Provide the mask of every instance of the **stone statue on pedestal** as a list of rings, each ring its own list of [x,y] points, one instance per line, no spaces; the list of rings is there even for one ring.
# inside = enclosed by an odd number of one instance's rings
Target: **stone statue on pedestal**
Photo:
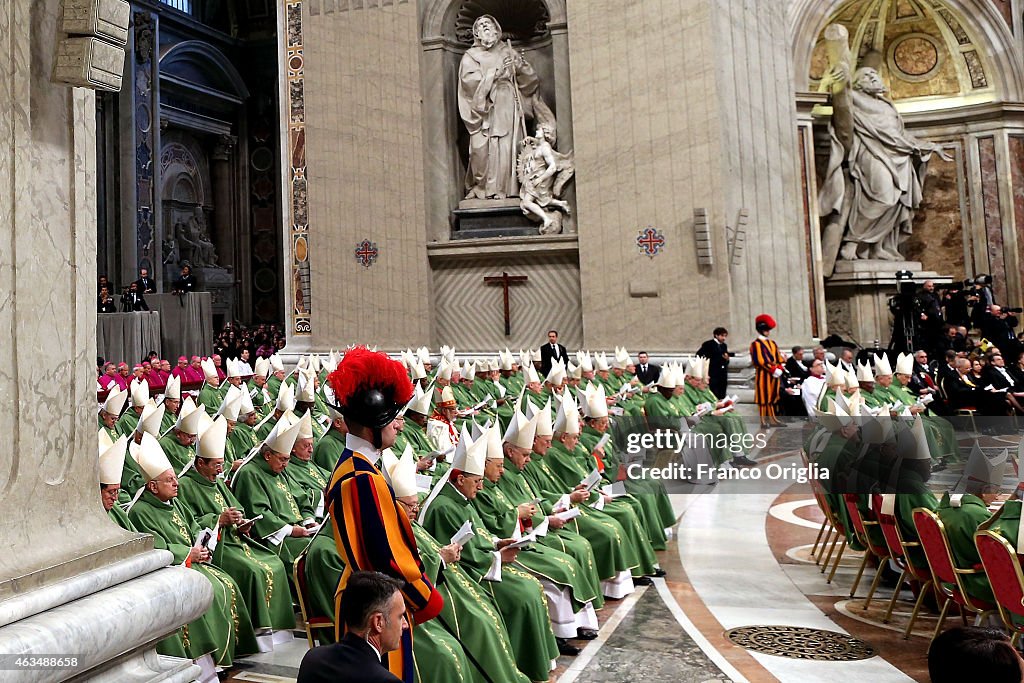
[[[458,104],[460,115],[470,135],[468,168],[465,181],[466,199],[500,200],[519,195],[519,181],[517,175],[517,154],[527,134],[526,118],[540,122],[553,120],[553,115],[539,95],[539,80],[532,66],[507,42],[501,42],[502,30],[496,19],[488,14],[476,19],[473,26],[474,43],[463,56],[459,68]]]
[[[902,118],[886,94],[887,90],[876,68],[863,65],[854,72],[845,27],[833,25],[826,28],[825,37],[829,52],[830,70],[823,79],[822,88],[831,94],[833,114],[830,124],[831,150],[826,175],[819,194],[819,209],[823,226],[822,247],[824,271],[829,277],[833,272],[836,259],[901,261],[900,247],[911,232],[913,217],[922,200],[926,164],[934,152],[946,160],[951,160],[939,146],[916,138],[905,130]]]
[[[552,146],[555,140],[554,127],[547,123],[538,123],[535,136],[527,137],[523,142],[518,163],[518,179],[521,184],[520,195],[520,208],[529,218],[541,220],[540,234],[557,234],[561,232],[562,212],[567,216],[571,216],[571,208],[567,202],[560,199],[564,187],[574,174],[572,155],[556,152]]]

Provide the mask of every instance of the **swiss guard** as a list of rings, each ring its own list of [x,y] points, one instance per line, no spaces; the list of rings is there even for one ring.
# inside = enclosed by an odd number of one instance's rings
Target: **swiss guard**
[[[392,489],[380,470],[381,451],[393,445],[397,434],[395,418],[413,395],[413,388],[405,368],[384,354],[356,346],[347,352],[337,368],[327,379],[338,405],[330,406],[343,415],[348,429],[345,445],[328,485],[325,506],[329,514],[337,548],[346,565],[336,592],[336,613],[340,613],[340,599],[353,572],[363,570],[378,571],[402,581],[409,623],[423,623],[437,616],[443,607],[443,599],[424,573],[409,518],[395,499]],[[407,683],[414,681],[411,628],[404,631],[401,648],[386,655],[389,670]],[[343,624],[338,620],[336,639],[341,640]]]

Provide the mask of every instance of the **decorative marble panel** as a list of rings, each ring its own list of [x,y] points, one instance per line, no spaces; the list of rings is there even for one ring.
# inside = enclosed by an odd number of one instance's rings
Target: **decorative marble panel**
[[[978,139],[979,160],[981,173],[985,233],[987,238],[987,249],[989,265],[989,273],[994,275],[993,289],[997,301],[1006,301],[1005,279],[998,276],[1005,271],[1005,258],[1003,248],[1003,232],[1002,213],[999,194],[999,176],[996,162],[995,141],[994,137],[983,137]]]
[[[303,0],[287,0],[285,11],[285,30],[287,42],[284,47],[285,81],[287,85],[288,110],[289,114],[287,124],[289,147],[288,152],[291,162],[288,167],[288,223],[290,227],[290,238],[288,248],[290,277],[285,279],[292,290],[290,299],[292,306],[289,312],[289,335],[312,335],[312,307],[310,266],[308,257],[309,235],[308,200],[305,154],[305,134],[306,122],[304,80],[304,57],[302,23],[302,10]],[[301,244],[302,249],[295,248]]]
[[[960,197],[966,196],[966,188],[959,187],[957,166],[963,163],[961,149],[946,149],[954,158],[954,162],[946,162],[933,155],[929,163],[924,183],[924,194],[922,204],[914,219],[913,232],[902,249],[907,260],[922,262],[925,270],[952,276],[954,280],[962,280],[966,275],[964,260],[964,230]]]

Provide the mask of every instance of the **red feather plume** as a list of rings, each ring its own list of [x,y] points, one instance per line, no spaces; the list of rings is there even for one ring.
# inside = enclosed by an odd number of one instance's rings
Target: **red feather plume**
[[[401,363],[392,359],[385,353],[371,351],[361,345],[346,352],[337,369],[328,375],[327,381],[331,387],[339,404],[344,408],[354,393],[371,388],[376,388],[386,394],[390,388],[395,403],[407,403],[413,395],[413,386],[409,378],[407,371]]]

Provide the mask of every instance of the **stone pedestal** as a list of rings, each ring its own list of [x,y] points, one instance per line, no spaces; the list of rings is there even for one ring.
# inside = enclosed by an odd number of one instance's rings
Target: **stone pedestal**
[[[882,347],[888,346],[891,336],[893,319],[888,302],[899,290],[895,272],[907,270],[913,273],[913,281],[918,284],[930,279],[939,285],[951,282],[953,278],[930,271],[923,271],[921,262],[900,261],[860,260],[856,261],[837,261],[833,275],[825,284],[827,303],[827,323],[829,332],[855,342],[864,347],[871,347],[877,339]]]
[[[505,199],[497,200],[468,199],[460,201],[457,209],[452,211],[453,232],[452,239],[521,236],[538,234],[538,224],[532,222],[525,216],[520,208],[520,200],[516,196]]]
[[[1,671],[0,680],[37,682],[75,680],[157,681],[188,679],[192,664],[155,657],[155,643],[206,609],[212,597],[204,576],[169,568],[170,553],[154,551],[150,536],[126,532],[110,521],[101,505],[98,485],[95,387],[96,165],[95,98],[93,92],[50,83],[58,30],[59,0],[9,0],[1,13],[8,21],[0,32],[0,67],[6,75],[4,92],[0,97],[0,139],[13,153],[0,156],[0,325],[12,332],[0,349],[0,433],[5,435],[4,455],[0,460],[0,566],[0,654],[78,657],[73,668]]]

